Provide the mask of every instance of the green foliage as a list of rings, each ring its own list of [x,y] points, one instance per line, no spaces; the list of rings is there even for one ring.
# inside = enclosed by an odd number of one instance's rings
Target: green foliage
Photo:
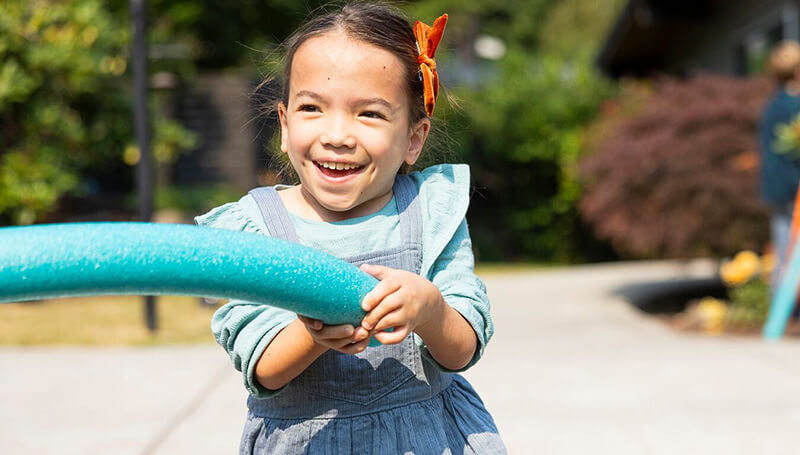
[[[576,163],[583,146],[583,127],[594,117],[597,107],[610,91],[610,84],[595,75],[588,58],[570,61],[554,56],[532,56],[513,49],[499,64],[499,74],[480,91],[459,93],[470,106],[467,112],[473,136],[465,155],[471,163],[480,196],[474,199],[473,218],[488,220],[483,226],[476,226],[476,241],[483,251],[493,251],[500,256],[484,255],[494,259],[501,257],[566,261],[578,259],[581,234],[576,209],[580,188],[576,176]],[[506,227],[505,235],[498,236],[498,225]]]
[[[560,56],[566,58],[573,58],[578,55],[587,56],[596,53],[610,29],[616,16],[627,0],[560,0],[548,12],[541,30],[541,43],[540,47],[543,52]]]
[[[188,214],[197,214],[204,213],[215,207],[231,201],[236,200],[241,196],[241,191],[223,184],[218,184],[214,185],[190,186],[181,186],[175,185],[164,188],[158,188],[155,194],[155,207],[157,210],[166,209],[176,209]]]
[[[0,222],[22,224],[46,220],[64,194],[80,195],[88,192],[81,177],[88,174],[114,171],[126,172],[121,160],[124,147],[132,142],[132,105],[124,76],[128,67],[129,25],[104,9],[102,0],[86,0],[79,2],[56,2],[41,0],[6,0],[0,4],[0,151]],[[173,150],[185,147],[191,139],[180,127],[157,115],[154,147],[169,147]],[[126,177],[122,175],[115,178],[124,181]]]
[[[743,284],[735,286],[729,289],[730,304],[726,316],[726,325],[739,328],[758,327],[763,325],[768,315],[770,305],[769,300],[769,286],[761,277],[757,277]]]
[[[553,0],[485,0],[466,2],[462,0],[429,0],[412,3],[406,8],[412,20],[420,20],[429,24],[442,13],[447,12],[449,17],[445,40],[449,47],[457,47],[462,44],[467,49],[478,34],[483,33],[498,37],[509,43],[532,51],[537,48],[540,38],[540,32],[546,16],[551,6],[557,3]]]
[[[34,222],[39,214],[47,212],[55,205],[61,195],[77,186],[77,179],[75,175],[63,172],[52,160],[31,158],[28,154],[16,152],[9,152],[0,157],[0,213],[12,213],[14,224],[30,224]],[[57,155],[51,150],[41,150],[39,156]]]

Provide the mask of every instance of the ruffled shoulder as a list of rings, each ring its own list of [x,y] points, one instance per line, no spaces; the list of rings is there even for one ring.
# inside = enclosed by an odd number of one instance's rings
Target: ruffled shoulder
[[[452,238],[466,215],[470,194],[470,176],[469,167],[464,164],[440,164],[409,174],[419,190],[423,223],[423,236],[424,254],[421,274],[426,277],[434,262]]]
[[[268,235],[270,235],[263,223],[256,222],[250,214],[242,207],[248,203],[248,198],[252,199],[248,194],[239,201],[228,203],[215,208],[204,214],[194,218],[195,223],[200,226],[205,226],[214,228],[223,229]]]

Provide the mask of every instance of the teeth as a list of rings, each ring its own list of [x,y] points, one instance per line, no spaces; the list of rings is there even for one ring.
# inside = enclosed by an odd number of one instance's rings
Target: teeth
[[[328,169],[337,170],[347,170],[356,169],[361,167],[360,165],[352,164],[347,164],[339,162],[323,162],[319,161],[321,162],[317,162],[320,166]]]

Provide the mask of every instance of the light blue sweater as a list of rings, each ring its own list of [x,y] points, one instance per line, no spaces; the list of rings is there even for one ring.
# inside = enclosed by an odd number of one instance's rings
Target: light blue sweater
[[[479,359],[494,330],[490,315],[490,306],[484,285],[474,273],[474,260],[465,216],[469,199],[470,180],[468,167],[464,165],[439,165],[409,174],[419,191],[423,224],[423,253],[421,275],[427,278],[438,287],[446,302],[459,312],[471,325],[477,336],[478,348],[467,369]],[[297,317],[289,311],[241,301],[232,301],[215,312],[212,322],[212,329],[217,340],[228,352],[235,367],[244,373],[244,383],[249,392],[258,398],[264,398],[276,393],[262,387],[254,379],[255,366],[267,345],[283,328]],[[400,243],[399,218],[394,198],[383,209],[371,215],[334,223],[316,222],[293,216],[294,226],[302,243],[338,257],[346,257],[365,252],[395,247]],[[237,202],[226,204],[194,219],[200,225],[269,235],[255,200],[249,194]],[[415,339],[422,350],[423,356],[439,368],[447,371],[431,357],[420,337],[415,334]]]

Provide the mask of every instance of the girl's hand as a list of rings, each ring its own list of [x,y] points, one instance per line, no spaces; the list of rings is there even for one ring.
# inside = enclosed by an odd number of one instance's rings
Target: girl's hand
[[[347,354],[355,354],[364,350],[367,346],[369,342],[369,337],[367,332],[363,329],[357,330],[351,325],[325,325],[321,321],[303,316],[297,315],[298,319],[304,324],[306,329],[317,344]]]
[[[355,330],[360,335],[362,330],[367,331],[383,344],[394,344],[402,342],[413,330],[425,340],[425,331],[429,324],[441,321],[446,305],[440,292],[436,286],[425,278],[413,273],[381,266],[364,264],[360,268],[381,281],[371,292],[366,295],[362,303],[362,309],[368,313],[362,320],[361,327]],[[392,333],[383,331],[393,327]]]

